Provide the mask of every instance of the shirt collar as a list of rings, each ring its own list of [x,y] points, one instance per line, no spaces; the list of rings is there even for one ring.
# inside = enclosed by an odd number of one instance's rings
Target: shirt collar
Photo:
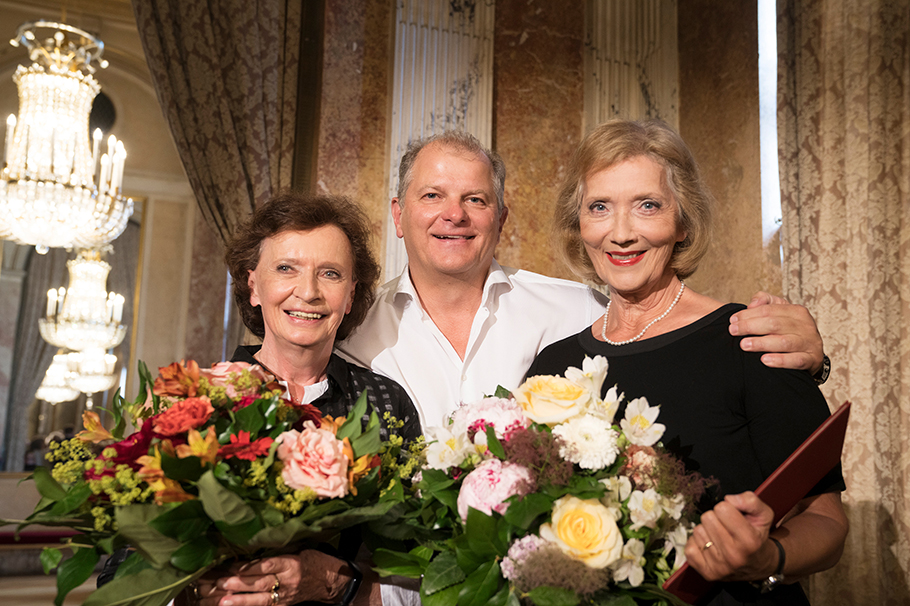
[[[512,282],[506,273],[497,261],[493,258],[483,289],[483,303],[487,304],[491,297],[504,290],[512,290]],[[398,277],[395,288],[391,290],[392,302],[400,306],[404,306],[408,300],[419,301],[416,289],[410,277],[408,264]]]

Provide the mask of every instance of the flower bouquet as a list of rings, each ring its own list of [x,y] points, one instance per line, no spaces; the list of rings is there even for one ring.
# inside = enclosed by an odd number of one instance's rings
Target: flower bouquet
[[[659,587],[684,560],[684,546],[692,529],[697,503],[707,484],[698,474],[687,473],[682,462],[659,449],[664,426],[655,422],[659,410],[641,397],[626,403],[625,416],[616,426],[612,421],[624,396],[613,386],[602,400],[600,391],[606,376],[607,360],[600,356],[584,359],[583,369],[569,368],[564,377],[532,376],[512,394],[500,388],[494,397],[458,408],[445,426],[428,430],[424,464],[407,514],[397,520],[399,535],[415,537],[419,545],[409,551],[378,549],[373,555],[380,574],[422,577],[420,595],[423,605],[528,604],[543,606],[586,604],[632,605],[640,602],[681,603]]]
[[[46,549],[41,557],[46,572],[57,567],[57,606],[69,591],[88,579],[102,556],[129,544],[135,551],[118,569],[114,580],[90,594],[86,606],[122,604],[164,605],[210,568],[232,558],[246,559],[298,551],[317,542],[328,540],[347,527],[381,518],[405,497],[397,477],[401,439],[394,435],[383,443],[376,411],[369,412],[365,392],[345,419],[324,418],[312,405],[297,405],[284,397],[280,385],[258,366],[241,363],[220,363],[205,371],[192,361],[163,367],[153,384],[145,366],[140,363],[140,394],[134,403],[115,396],[111,412],[115,427],[106,431],[94,411],[83,414],[85,429],[73,439],[56,445],[48,455],[53,469],[37,468],[32,477],[42,497],[33,514],[19,525],[65,526],[78,532],[66,544],[75,554],[63,563],[60,549]],[[138,430],[124,438],[127,424],[137,424]]]

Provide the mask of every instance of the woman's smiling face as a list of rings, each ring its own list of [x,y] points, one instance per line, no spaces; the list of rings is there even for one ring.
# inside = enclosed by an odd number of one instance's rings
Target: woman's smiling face
[[[673,273],[670,263],[676,242],[684,241],[686,233],[678,227],[679,208],[667,182],[666,172],[662,166],[647,156],[637,156],[588,175],[585,181],[584,194],[579,212],[580,235],[598,276],[615,292],[633,298],[644,297],[661,284],[661,278]]]
[[[303,347],[330,346],[334,343],[336,333],[345,315],[350,312],[356,283],[353,276],[352,250],[348,237],[335,225],[325,225],[306,231],[285,231],[263,240],[260,246],[260,256],[256,268],[249,273],[250,303],[254,306],[261,305],[266,334],[264,341],[279,347],[290,344]]]

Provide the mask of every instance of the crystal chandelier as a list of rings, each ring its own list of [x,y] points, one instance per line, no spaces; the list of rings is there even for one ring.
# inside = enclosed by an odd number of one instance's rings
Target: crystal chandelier
[[[117,383],[117,378],[114,373],[117,360],[115,355],[105,353],[103,349],[95,348],[83,351],[71,352],[65,355],[68,371],[65,378],[66,384],[70,387],[88,395],[105,391],[112,388]],[[86,402],[87,408],[91,408],[91,399]]]
[[[100,259],[99,251],[81,251],[77,257],[67,262],[69,274],[69,288],[50,289],[48,293],[46,317],[39,320],[39,331],[44,340],[55,346],[77,351],[92,349],[107,350],[120,344],[124,339],[126,328],[121,322],[125,297],[115,293],[106,291],[106,280],[112,266]]]
[[[46,21],[36,21],[21,25],[11,45],[27,47],[32,64],[29,68],[19,65],[13,79],[19,89],[19,117],[11,116],[7,121],[2,177],[0,181],[0,237],[35,247],[42,254],[50,247],[95,248],[121,235],[133,210],[133,201],[121,194],[125,152],[123,145],[112,136],[108,139],[106,152],[101,156],[102,134],[97,129],[90,144],[88,131],[91,106],[101,87],[92,75],[94,60],[104,69],[108,62],[100,60],[104,45],[99,39],[80,29],[64,24]]]
[[[66,381],[68,372],[67,354],[59,353],[54,356],[52,363],[46,372],[45,376],[35,395],[36,399],[45,401],[54,404],[75,400],[79,396],[80,391],[69,386]]]

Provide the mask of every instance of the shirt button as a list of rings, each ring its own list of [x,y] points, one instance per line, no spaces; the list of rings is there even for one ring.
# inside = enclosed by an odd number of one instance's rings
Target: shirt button
[[[466,375],[462,375],[461,377],[461,381],[464,382],[468,381],[467,380],[467,376]]]

